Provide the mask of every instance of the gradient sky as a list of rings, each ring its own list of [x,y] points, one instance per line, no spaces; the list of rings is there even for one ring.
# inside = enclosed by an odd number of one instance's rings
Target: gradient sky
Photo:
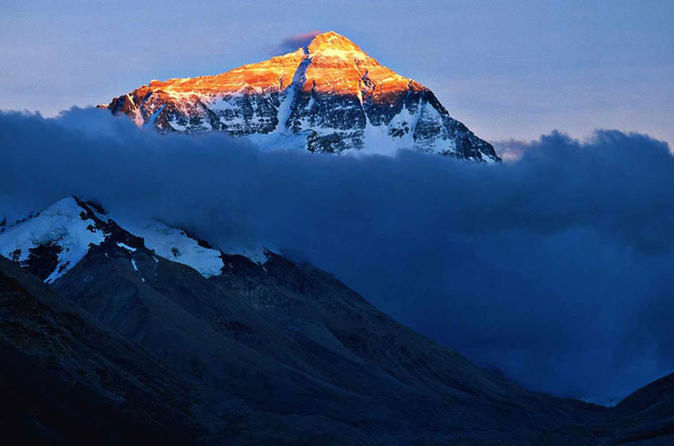
[[[219,73],[243,64],[266,59],[285,37],[314,30],[334,30],[350,38],[385,65],[430,87],[453,115],[488,140],[531,139],[556,128],[577,137],[587,136],[596,128],[613,128],[644,133],[674,143],[674,2],[668,0],[610,1],[370,1],[267,1],[244,2],[158,1],[25,1],[3,0],[0,10],[0,109],[37,110],[48,116],[75,105],[82,106],[103,103],[150,80]]]

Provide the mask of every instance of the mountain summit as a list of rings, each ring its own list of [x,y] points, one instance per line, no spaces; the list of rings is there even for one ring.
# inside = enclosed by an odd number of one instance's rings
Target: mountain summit
[[[351,149],[361,149],[379,153],[407,149],[482,161],[500,160],[491,145],[476,136],[460,122],[452,118],[428,88],[381,65],[349,39],[334,32],[317,34],[307,47],[259,63],[242,66],[218,75],[153,81],[113,100],[105,107],[115,114],[126,114],[140,126],[153,126],[163,132],[184,132],[223,131],[235,136],[246,136],[263,145],[303,147],[310,151],[336,153]]]

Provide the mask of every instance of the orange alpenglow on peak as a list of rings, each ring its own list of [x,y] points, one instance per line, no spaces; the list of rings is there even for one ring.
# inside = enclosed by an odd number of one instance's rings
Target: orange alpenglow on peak
[[[265,92],[280,91],[286,88],[299,68],[302,61],[309,60],[301,88],[306,91],[314,91],[338,94],[357,94],[359,90],[368,79],[378,79],[379,93],[398,90],[407,91],[410,80],[381,65],[365,53],[349,39],[331,31],[316,35],[306,48],[300,48],[294,52],[272,58],[266,61],[242,66],[218,75],[171,79],[167,81],[152,81],[147,87],[175,94],[193,93],[212,94],[232,92],[233,93],[248,89],[259,89]],[[373,88],[366,88],[367,96],[375,93]]]
[[[327,33],[317,34],[307,47],[309,57],[313,58],[306,71],[306,81],[302,88],[319,92],[337,94],[357,94],[377,100],[385,99],[382,94],[400,91],[405,93],[410,85],[410,80],[381,65],[373,58],[368,55],[349,39],[332,31]],[[422,88],[419,84],[415,84],[417,88]]]
[[[326,32],[317,34],[312,40],[307,47],[309,53],[317,53],[324,50],[329,50],[351,52],[364,52],[357,45],[347,38],[333,31]]]
[[[478,160],[499,161],[492,146],[477,137],[459,122],[451,118],[447,111],[427,88],[384,67],[349,39],[334,31],[316,34],[306,47],[257,63],[244,65],[222,74],[151,82],[113,100],[106,108],[116,114],[125,113],[140,126],[151,125],[163,132],[177,131],[184,132],[223,131],[235,136],[256,136],[255,141],[262,141],[264,135],[275,135],[274,143],[281,141],[275,136],[296,136],[293,141],[311,151],[338,152],[349,149],[363,149],[376,140],[379,147],[385,146],[391,151],[404,148]],[[283,138],[283,145],[294,145],[289,138]]]

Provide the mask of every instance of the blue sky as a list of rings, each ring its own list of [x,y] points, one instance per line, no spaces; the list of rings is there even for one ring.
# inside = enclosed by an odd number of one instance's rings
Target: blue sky
[[[556,128],[577,137],[587,136],[595,127],[644,132],[654,137],[674,142],[674,1],[446,1],[388,2],[336,1],[177,2],[167,1],[3,1],[0,7],[0,109],[29,109],[52,115],[73,105],[84,106],[108,102],[111,98],[155,79],[219,73],[243,64],[266,59],[274,47],[289,36],[314,30],[333,30],[346,35],[383,64],[430,87],[453,115],[481,136],[491,140],[530,139]]]

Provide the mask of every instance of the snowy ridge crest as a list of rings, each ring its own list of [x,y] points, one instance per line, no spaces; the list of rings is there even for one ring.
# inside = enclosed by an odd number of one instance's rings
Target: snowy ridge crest
[[[131,265],[134,271],[138,271],[132,255],[139,249],[147,249],[154,255],[191,267],[207,278],[221,274],[226,265],[227,258],[233,256],[245,257],[249,262],[262,266],[270,253],[262,247],[219,250],[183,230],[171,227],[159,221],[125,221],[121,226],[96,204],[83,201],[76,197],[67,197],[32,216],[7,227],[0,234],[0,254],[28,269],[47,283],[53,283],[77,265],[92,248],[107,245],[111,248],[123,250],[131,256]]]

